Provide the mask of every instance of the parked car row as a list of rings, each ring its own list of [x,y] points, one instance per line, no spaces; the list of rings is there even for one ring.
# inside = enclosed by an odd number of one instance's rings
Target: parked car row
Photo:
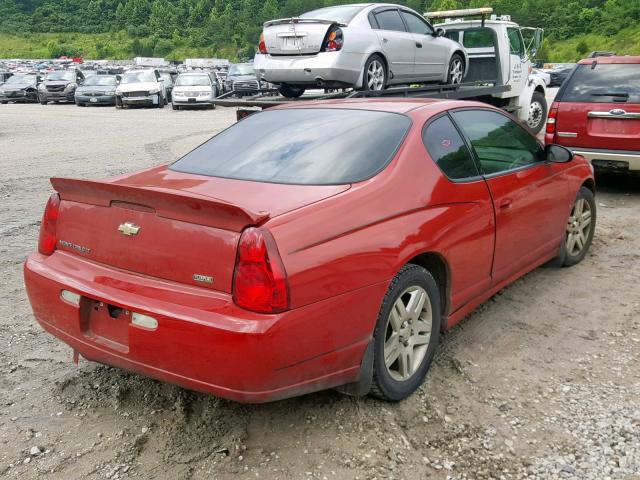
[[[214,107],[213,100],[223,94],[230,92],[239,95],[254,94],[267,87],[266,82],[258,82],[251,64],[238,64],[232,66],[227,76],[217,70],[207,70],[187,71],[183,73],[155,68],[144,68],[124,70],[121,74],[112,74],[110,69],[90,73],[76,68],[53,70],[46,73],[19,73],[7,75],[5,83],[0,83],[0,102],[4,104],[11,102],[38,102],[44,105],[50,102],[75,102],[78,106],[99,105],[115,105],[118,109],[136,105],[150,106],[161,108],[171,103],[175,110],[185,107],[200,106]]]

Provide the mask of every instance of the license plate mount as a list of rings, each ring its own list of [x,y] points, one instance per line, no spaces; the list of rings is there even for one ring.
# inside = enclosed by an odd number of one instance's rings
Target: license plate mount
[[[81,330],[85,337],[102,344],[112,349],[127,353],[129,349],[129,326],[131,322],[131,313],[125,309],[99,301],[83,297],[81,301]]]

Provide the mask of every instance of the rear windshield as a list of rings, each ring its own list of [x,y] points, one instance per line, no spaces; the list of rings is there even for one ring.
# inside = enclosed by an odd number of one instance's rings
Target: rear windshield
[[[385,112],[357,110],[316,108],[312,109],[291,109],[267,111],[253,115],[235,124],[203,144],[169,167],[174,171],[218,177],[272,183],[314,185],[346,184],[361,181],[371,177],[383,169],[393,156],[411,125],[410,119],[404,115]]]
[[[640,103],[640,64],[597,64],[595,68],[590,65],[579,65],[576,71],[567,83],[560,101],[573,102],[608,103],[618,102],[623,103]]]
[[[334,21],[334,22],[348,24],[364,7],[362,6],[335,6],[314,10],[300,15],[300,18]]]

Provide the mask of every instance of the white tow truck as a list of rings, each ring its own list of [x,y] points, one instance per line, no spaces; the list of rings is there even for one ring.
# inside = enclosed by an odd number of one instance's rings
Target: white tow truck
[[[441,98],[476,100],[485,102],[502,108],[514,114],[535,133],[539,132],[545,124],[547,114],[546,87],[542,79],[532,75],[532,59],[542,43],[543,29],[520,27],[507,16],[495,16],[491,7],[473,9],[430,12],[423,14],[428,19],[441,22],[434,25],[435,29],[443,29],[445,36],[460,43],[467,51],[469,58],[465,83],[454,85],[436,85],[393,87],[378,91],[354,91],[326,92],[320,95],[306,94],[296,100],[276,95],[274,90],[265,90],[254,96],[240,99],[229,99],[230,93],[219,97],[213,103],[222,106],[252,107],[238,111],[238,118],[242,118],[261,108],[266,108],[284,103],[323,99],[381,97]]]
[[[490,81],[510,87],[507,91],[493,95],[492,104],[512,111],[537,134],[547,119],[546,87],[544,80],[532,74],[532,58],[540,47],[543,39],[543,30],[539,28],[522,27],[512,21],[509,15],[495,16],[491,8],[479,8],[477,9],[429,12],[423,15],[433,21],[443,20],[442,23],[435,23],[433,27],[444,29],[446,37],[459,42],[467,51],[469,59],[467,82]],[[474,17],[482,17],[479,19],[469,19]]]

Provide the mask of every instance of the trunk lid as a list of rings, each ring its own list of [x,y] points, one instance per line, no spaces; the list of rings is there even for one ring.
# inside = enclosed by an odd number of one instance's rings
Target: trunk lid
[[[320,52],[324,40],[330,27],[337,23],[329,20],[316,19],[288,18],[273,21],[265,23],[263,32],[266,48],[268,53],[274,55],[310,55]]]
[[[270,218],[345,191],[349,186],[316,187],[268,184],[229,180],[172,172],[162,168],[104,182],[54,178],[52,184],[61,197],[60,217],[57,229],[58,249],[93,261],[120,269],[154,277],[231,293],[238,240],[243,229],[248,226],[262,224]]]

